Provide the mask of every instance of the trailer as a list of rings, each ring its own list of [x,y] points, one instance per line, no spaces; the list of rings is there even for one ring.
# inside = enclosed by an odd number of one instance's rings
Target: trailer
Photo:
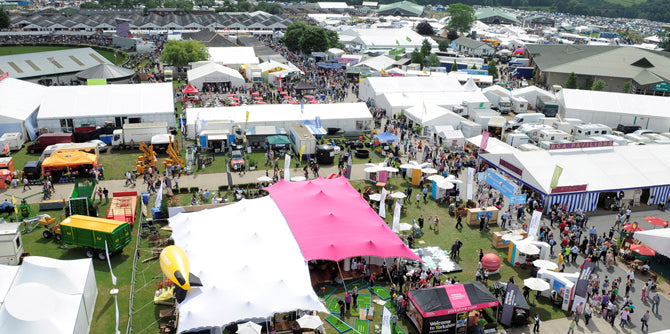
[[[154,122],[152,123],[140,123],[124,124],[122,129],[117,129],[113,131],[112,148],[135,148],[139,147],[141,142],[144,142],[149,145],[153,136],[161,134],[168,134],[168,127],[167,122]]]
[[[24,250],[21,235],[19,228],[21,224],[19,223],[2,223],[0,226],[0,264],[5,265],[19,265],[21,261],[22,255]]]
[[[302,155],[298,157],[298,161],[302,161],[303,157],[309,159],[316,154],[316,140],[314,136],[306,126],[306,125],[301,123],[292,124],[289,128],[289,138],[292,147],[296,155],[300,155],[301,151],[302,150]],[[302,149],[304,147],[304,151]]]
[[[96,184],[94,179],[76,179],[73,191],[68,201],[68,205],[66,209],[67,215],[83,215],[97,217],[98,215],[98,207],[93,201],[94,192]]]
[[[128,191],[126,192],[114,192],[110,205],[105,214],[106,218],[108,219],[130,223],[132,227],[135,221],[138,195],[136,191]]]
[[[0,138],[0,146],[4,148],[6,142],[8,144],[9,150],[14,151],[18,151],[24,146],[25,140],[22,134],[18,132],[11,133],[7,133],[3,134]]]
[[[95,255],[101,260],[106,260],[106,248],[112,254],[120,251],[132,240],[131,231],[131,224],[124,222],[102,218],[79,215],[74,215],[64,219],[60,224],[62,239],[63,243],[86,248],[86,256],[92,259]]]

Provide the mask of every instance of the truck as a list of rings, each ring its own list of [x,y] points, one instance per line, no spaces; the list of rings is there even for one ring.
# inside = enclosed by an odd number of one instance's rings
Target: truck
[[[509,95],[499,91],[493,90],[485,92],[485,95],[492,104],[494,109],[498,108],[499,113],[504,115],[508,114],[512,109],[512,103]]]
[[[482,134],[483,130],[481,125],[477,123],[473,122],[469,120],[464,120],[460,122],[459,127],[465,138],[469,138],[477,136]]]
[[[106,246],[110,254],[120,252],[131,240],[131,223],[102,218],[79,215],[73,215],[64,219],[60,224],[61,239],[63,243],[80,247],[84,247],[86,256],[90,258],[97,256],[98,260],[107,260]]]
[[[28,153],[33,154],[37,152],[41,152],[45,150],[48,146],[56,144],[65,143],[73,143],[73,133],[46,133],[41,135],[28,145],[27,148]]]
[[[522,114],[517,115],[511,120],[507,122],[507,128],[512,130],[516,129],[525,124],[539,124],[543,118],[545,118],[544,114],[536,113],[528,113]]]
[[[2,157],[0,160],[0,188],[4,188],[10,184],[12,180],[15,169],[13,157]]]
[[[523,144],[532,144],[532,141],[529,136],[523,133],[519,133],[516,132],[507,134],[505,142],[509,145],[516,148]]]
[[[528,102],[525,98],[521,97],[517,97],[511,96],[510,98],[512,106],[512,110],[515,114],[526,113],[528,112]]]
[[[20,231],[19,229],[21,223],[2,223],[0,226],[0,264],[7,265],[19,265],[21,261],[24,249]]]
[[[140,123],[124,124],[122,129],[117,129],[113,131],[112,148],[116,149],[127,148],[138,148],[141,142],[145,142],[145,144],[150,144],[153,136],[163,134],[168,134],[168,127],[167,122],[155,122],[153,123]]]
[[[511,75],[512,77],[520,79],[531,79],[533,76],[534,68],[532,67],[517,67],[512,71]]]
[[[530,63],[530,59],[528,58],[513,58],[515,59],[511,59],[508,63],[508,66],[513,68],[520,67],[528,67]]]
[[[171,69],[165,69],[164,72],[164,78],[166,82],[170,82],[173,81],[173,70]]]
[[[163,152],[167,151],[167,149],[171,141],[174,140],[174,136],[169,134],[159,134],[151,137],[151,141],[150,144],[153,145],[155,151],[158,152]]]
[[[536,104],[536,111],[543,114],[547,117],[555,117],[558,112],[559,106],[555,99],[547,96],[539,95],[538,94]]]
[[[4,152],[4,148],[7,147],[11,151],[16,151],[20,150],[23,146],[25,142],[25,140],[22,134],[18,132],[11,133],[7,133],[3,134],[0,138],[0,152]]]

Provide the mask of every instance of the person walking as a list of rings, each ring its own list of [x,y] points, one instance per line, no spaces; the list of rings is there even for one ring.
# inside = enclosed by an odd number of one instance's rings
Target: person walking
[[[460,226],[461,230],[463,228],[462,221],[462,214],[458,214],[457,218],[456,229],[459,229]]]
[[[630,314],[627,307],[624,307],[620,314],[620,327],[623,328],[627,324],[628,318]]]
[[[648,309],[642,317],[641,320],[642,325],[641,326],[641,331],[644,331],[646,326],[648,331],[648,323],[650,315],[650,313]]]
[[[105,203],[106,205],[109,201],[109,190],[107,188],[103,188],[103,194],[105,198]]]
[[[23,183],[23,191],[27,190],[26,189],[26,186],[30,191],[31,189],[28,179],[24,176],[22,181]]]
[[[509,213],[506,211],[502,214],[501,219],[501,229],[504,231],[506,229],[506,225],[509,218]]]
[[[352,295],[349,290],[345,294],[344,298],[345,302],[345,310],[347,314],[351,314],[351,309]]]
[[[591,319],[593,310],[590,304],[586,304],[584,311],[585,325],[588,326],[590,319]]]
[[[398,317],[397,313],[394,313],[391,317],[390,319],[391,323],[391,334],[395,334],[398,318]]]
[[[541,322],[539,315],[539,313],[536,313],[535,317],[534,315],[534,320],[533,333],[539,333],[539,329]]]
[[[580,316],[583,312],[584,309],[583,302],[580,302],[579,304],[575,306],[574,315],[574,319],[577,324],[578,324]]]
[[[573,334],[574,332],[574,328],[576,327],[576,323],[574,318],[572,318],[570,322],[569,327],[567,334]]]
[[[358,291],[358,287],[356,286],[355,286],[352,292],[352,300],[354,307],[358,307],[357,301],[359,293]]]
[[[657,315],[659,312],[659,310],[658,310],[660,302],[660,298],[658,293],[656,293],[652,298],[652,312],[655,312]]]

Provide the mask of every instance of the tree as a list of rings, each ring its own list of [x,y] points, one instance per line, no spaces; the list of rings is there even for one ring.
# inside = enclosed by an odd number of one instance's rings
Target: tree
[[[568,77],[565,83],[565,87],[571,89],[577,89],[577,76],[575,72],[571,72],[568,76]]]
[[[428,62],[428,66],[431,67],[439,67],[440,65],[440,61],[437,55],[433,53],[429,55]]]
[[[249,11],[253,8],[253,6],[250,2],[245,0],[241,0],[240,2],[239,0],[237,6],[240,11],[248,12]]]
[[[447,13],[451,18],[447,27],[450,29],[454,29],[458,32],[469,32],[472,26],[476,19],[474,9],[470,6],[460,3],[450,4],[447,9]]]
[[[447,38],[449,41],[453,41],[459,38],[458,32],[454,29],[449,29],[449,30],[447,34]]]
[[[417,24],[415,28],[416,32],[420,34],[421,35],[427,36],[431,36],[435,34],[435,32],[433,28],[428,22],[424,21],[423,21],[418,24]]]
[[[95,2],[91,1],[87,2],[85,2],[80,4],[80,8],[83,9],[91,9],[99,8],[103,7],[99,4]],[[1,17],[3,15],[1,14],[0,14]],[[1,22],[2,20],[3,19],[0,19]],[[0,28],[4,28],[2,27],[0,26]],[[1,23],[0,24],[1,26]]]
[[[307,28],[306,24],[302,22],[295,22],[290,25],[287,28],[283,38],[282,39],[287,48],[294,50],[300,50],[301,46],[301,40]]]
[[[591,90],[593,86],[594,83],[592,79],[591,78],[587,78],[584,83],[584,85],[580,88],[586,90]]]
[[[271,3],[263,1],[259,1],[255,9],[258,10],[266,12],[270,14],[277,15],[281,15],[283,12],[283,8],[280,4],[276,3]]]
[[[591,90],[596,91],[602,91],[607,85],[605,82],[605,81],[599,79],[594,82],[591,88]]]
[[[147,0],[144,4],[145,8],[151,9],[154,8],[158,8],[161,6],[160,1],[156,0]],[[93,2],[89,2],[87,3],[91,3]]]
[[[421,64],[422,69],[423,67],[423,65],[424,59],[419,51],[415,49],[411,54],[410,60],[411,58],[411,63],[416,63]]]
[[[487,69],[488,71],[488,75],[492,76],[494,80],[498,78],[499,76],[498,70],[497,68],[497,64],[495,60],[491,60],[489,64]]]
[[[209,54],[207,49],[204,44],[196,40],[171,40],[166,43],[161,55],[161,60],[167,64],[179,67],[186,67],[190,62],[203,61],[209,59]]]
[[[632,87],[632,83],[629,81],[623,85],[623,90],[622,88],[623,93],[630,93]]]
[[[477,68],[476,64],[473,64],[472,68],[471,69],[473,70],[477,70]]]
[[[344,49],[344,44],[340,42],[339,41],[339,35],[337,31],[331,30],[325,30],[326,35],[328,40],[328,48],[335,48]]]
[[[670,29],[666,27],[663,31],[659,32],[658,36],[660,40],[659,45],[662,49],[666,51],[670,51]]]
[[[5,29],[9,27],[10,25],[10,20],[9,16],[7,12],[3,10],[0,10],[0,29]]]
[[[458,70],[458,66],[456,62],[456,60],[454,60],[454,61],[451,68],[451,72],[457,72]]]
[[[451,44],[448,40],[442,40],[438,45],[438,49],[443,52],[447,51]]]
[[[432,46],[428,40],[429,39],[424,39],[420,50],[422,57],[427,57],[431,54]]]
[[[328,50],[328,39],[325,30],[322,28],[313,26],[309,26],[305,31],[301,39],[300,47],[302,52],[306,54],[310,54],[313,52],[322,52]]]

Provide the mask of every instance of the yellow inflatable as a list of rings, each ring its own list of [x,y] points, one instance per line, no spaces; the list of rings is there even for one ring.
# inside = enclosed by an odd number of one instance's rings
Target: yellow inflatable
[[[182,302],[185,299],[187,291],[193,286],[202,286],[200,279],[195,275],[190,272],[190,267],[187,256],[181,248],[172,245],[165,248],[160,255],[160,265],[163,273],[168,278],[176,285],[175,294],[178,302]]]

